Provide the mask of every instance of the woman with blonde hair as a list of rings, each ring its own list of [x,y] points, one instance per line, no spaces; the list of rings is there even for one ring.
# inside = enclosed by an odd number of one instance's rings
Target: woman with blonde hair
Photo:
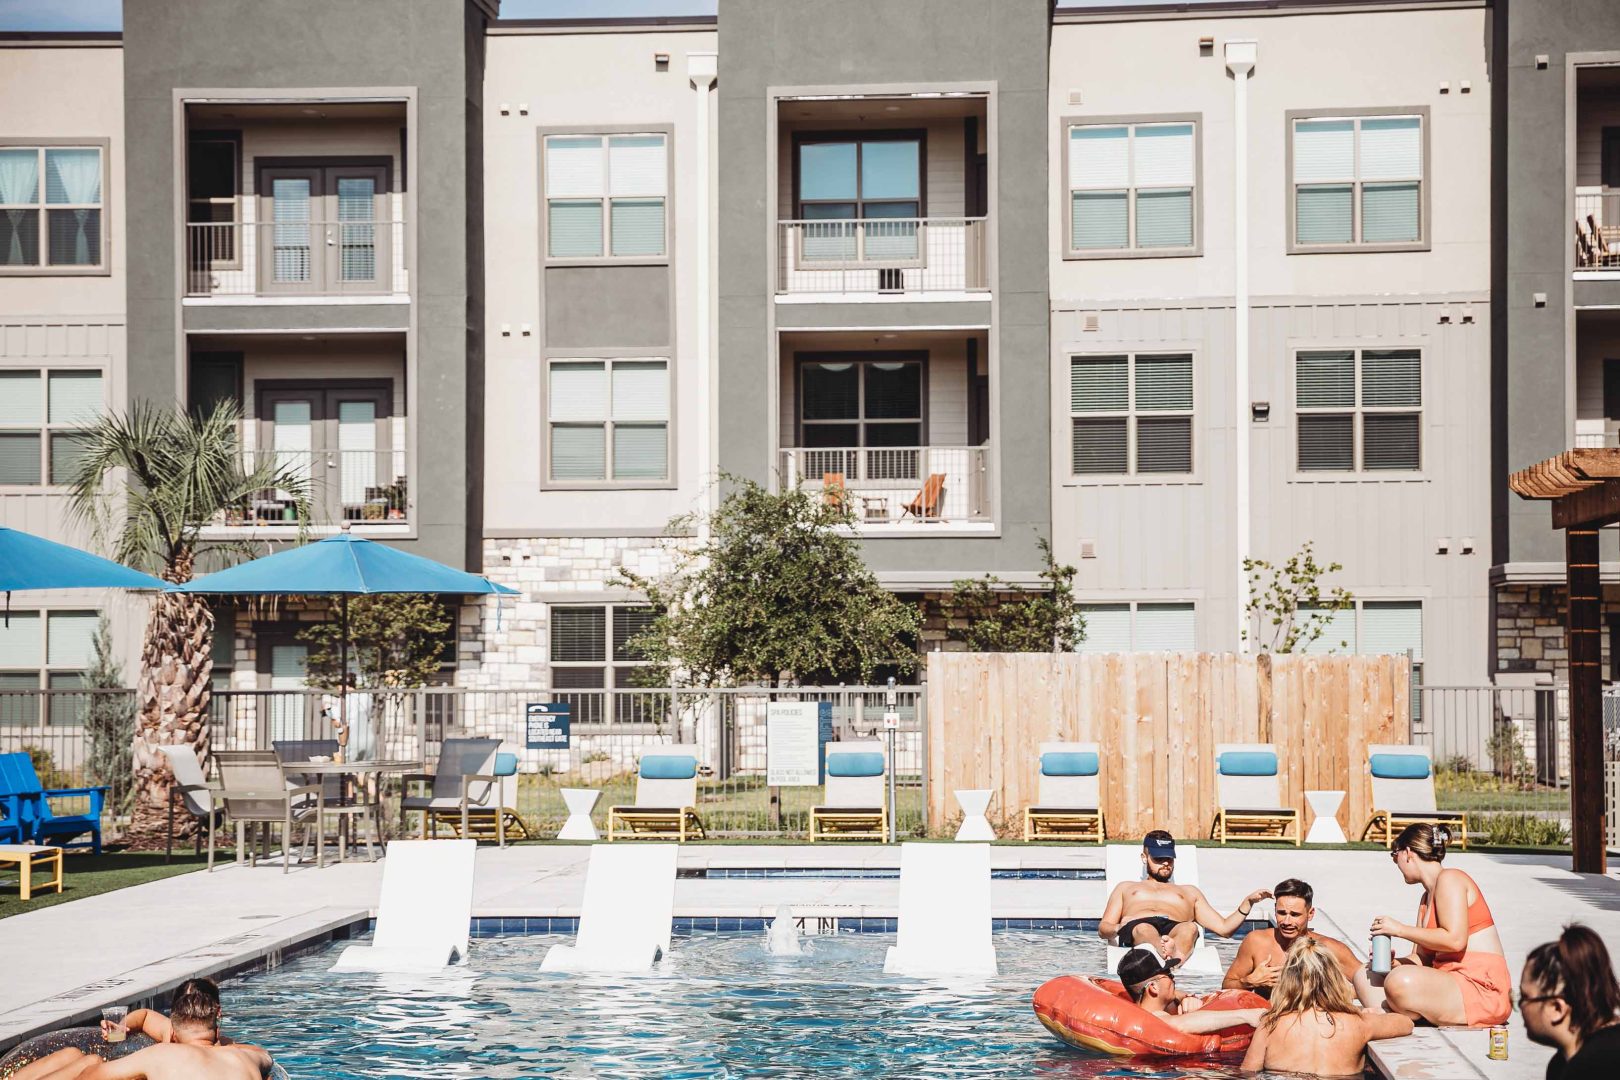
[[[1241,1066],[1245,1072],[1268,1070],[1304,1073],[1321,1077],[1360,1077],[1365,1069],[1365,1046],[1370,1041],[1410,1035],[1414,1025],[1407,1016],[1357,1008],[1351,983],[1345,977],[1335,954],[1320,941],[1306,936],[1289,950],[1272,992],[1270,1007],[1262,1018]]]
[[[1370,926],[1371,934],[1406,939],[1415,945],[1410,955],[1397,958],[1388,974],[1375,974],[1366,969],[1357,973],[1355,987],[1362,1003],[1441,1025],[1487,1026],[1504,1023],[1510,1014],[1512,981],[1493,916],[1478,884],[1463,870],[1442,867],[1452,835],[1445,826],[1417,823],[1406,827],[1394,841],[1390,856],[1406,884],[1423,886],[1415,925],[1407,925],[1389,916],[1378,916]]]

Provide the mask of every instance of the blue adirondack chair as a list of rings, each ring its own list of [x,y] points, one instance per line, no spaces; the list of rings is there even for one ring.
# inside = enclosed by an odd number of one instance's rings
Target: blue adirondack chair
[[[0,836],[6,835],[8,829],[20,825],[22,834],[18,841],[69,847],[90,847],[95,855],[101,854],[102,844],[100,823],[106,787],[43,789],[28,753],[0,754],[0,805],[5,806],[7,816],[0,820]],[[89,798],[89,812],[81,814],[60,815],[53,812],[51,800],[61,798]],[[73,842],[74,837],[90,834],[90,840]]]

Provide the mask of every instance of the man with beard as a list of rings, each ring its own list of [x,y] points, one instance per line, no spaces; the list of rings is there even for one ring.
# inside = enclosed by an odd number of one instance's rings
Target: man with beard
[[[1361,964],[1349,947],[1336,939],[1311,931],[1309,923],[1314,916],[1313,891],[1308,884],[1297,879],[1286,879],[1273,889],[1275,915],[1273,928],[1257,930],[1246,935],[1232,964],[1224,977],[1223,988],[1246,989],[1268,998],[1290,949],[1301,940],[1312,937],[1328,949],[1347,979],[1353,980]]]
[[[1139,945],[1151,945],[1166,959],[1186,960],[1196,945],[1199,926],[1223,937],[1231,937],[1251,912],[1253,904],[1272,895],[1268,890],[1257,890],[1248,895],[1231,916],[1220,915],[1197,886],[1174,884],[1175,843],[1168,832],[1154,829],[1144,837],[1142,859],[1146,872],[1146,880],[1122,882],[1110,895],[1097,932],[1105,941],[1117,937],[1118,945],[1127,949]]]

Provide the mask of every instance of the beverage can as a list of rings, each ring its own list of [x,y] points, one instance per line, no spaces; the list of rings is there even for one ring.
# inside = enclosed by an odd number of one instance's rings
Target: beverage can
[[[1508,1060],[1508,1029],[1504,1024],[1490,1027],[1488,1035],[1489,1043],[1488,1058],[1492,1060]]]
[[[1370,970],[1374,973],[1384,974],[1389,972],[1392,967],[1392,949],[1390,936],[1383,934],[1372,935],[1371,942],[1371,951]]]

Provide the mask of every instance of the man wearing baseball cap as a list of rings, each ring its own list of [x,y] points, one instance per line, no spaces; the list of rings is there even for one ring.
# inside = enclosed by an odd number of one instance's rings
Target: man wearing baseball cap
[[[1179,963],[1178,959],[1163,960],[1151,946],[1132,948],[1121,959],[1117,970],[1119,978],[1134,1002],[1178,1030],[1191,1034],[1207,1034],[1242,1025],[1257,1026],[1264,1010],[1259,1008],[1203,1011],[1204,998],[1180,993],[1175,986],[1173,970]]]
[[[1176,851],[1174,838],[1164,830],[1153,830],[1144,837],[1142,859],[1145,870],[1145,880],[1121,882],[1111,893],[1100,921],[1099,934],[1104,940],[1116,940],[1125,949],[1148,943],[1166,955],[1185,960],[1196,945],[1199,927],[1228,938],[1241,926],[1257,901],[1271,897],[1269,890],[1257,890],[1248,895],[1231,915],[1221,916],[1197,887],[1173,882]]]

